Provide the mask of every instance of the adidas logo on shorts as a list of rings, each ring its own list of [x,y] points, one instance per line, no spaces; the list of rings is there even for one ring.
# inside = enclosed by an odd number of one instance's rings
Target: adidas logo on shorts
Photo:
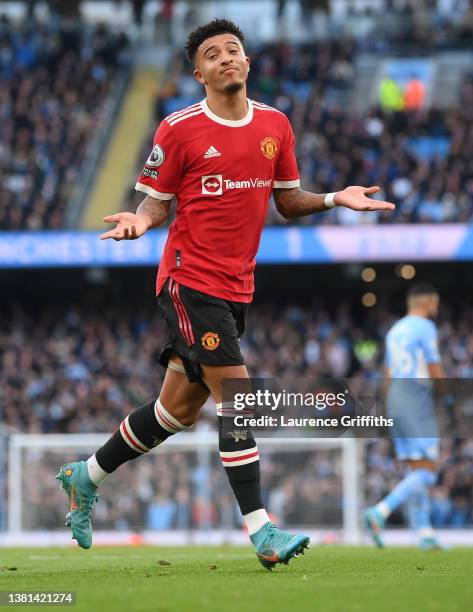
[[[206,159],[221,156],[221,154],[214,146],[210,146],[206,153],[204,155],[204,159]]]

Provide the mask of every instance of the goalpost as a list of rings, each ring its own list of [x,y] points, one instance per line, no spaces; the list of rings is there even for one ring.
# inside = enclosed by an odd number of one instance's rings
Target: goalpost
[[[360,512],[363,506],[362,491],[363,454],[364,446],[359,439],[341,438],[258,438],[257,443],[262,452],[261,470],[264,485],[266,479],[273,484],[269,487],[270,501],[284,495],[278,490],[271,498],[281,479],[288,488],[297,477],[316,493],[319,477],[315,472],[310,483],[311,467],[321,464],[320,470],[337,472],[328,485],[332,491],[339,484],[340,491],[336,494],[340,504],[329,501],[330,495],[323,495],[321,502],[333,503],[333,516],[340,516],[340,525],[309,524],[306,515],[300,526],[317,534],[320,541],[322,532],[332,533],[335,540],[348,544],[357,544],[361,541]],[[26,542],[27,538],[61,529],[61,519],[52,516],[55,511],[64,515],[67,510],[63,493],[58,490],[58,483],[54,478],[55,471],[62,463],[86,457],[105,442],[109,434],[85,434],[14,434],[9,437],[8,460],[8,498],[7,507],[8,523],[7,536],[12,541]],[[204,502],[207,494],[226,496],[229,490],[221,478],[225,478],[218,459],[218,435],[212,431],[196,431],[174,437],[150,452],[148,457],[121,467],[119,473],[107,480],[101,490],[106,507],[113,510],[112,489],[125,481],[120,503],[128,505],[137,496],[153,501],[153,487],[158,490],[155,497],[159,498],[159,489],[162,483],[158,470],[179,471],[181,481],[187,470],[192,472],[193,488]],[[194,526],[181,535],[171,529],[160,535],[170,542],[188,543],[198,541],[219,543],[247,541],[242,531],[233,529],[235,537],[231,537],[231,530],[222,525],[210,527],[211,517],[207,525],[204,519],[200,528]],[[109,530],[107,541],[123,540],[124,532],[142,533],[146,528],[143,523],[136,523],[129,527],[118,527],[115,539]],[[154,543],[153,533],[148,532],[143,542]],[[71,536],[64,528],[63,538],[55,540],[61,543]],[[96,541],[100,542],[100,527],[95,533]],[[196,532],[201,530],[203,538],[196,537]],[[298,523],[297,512],[291,523]],[[328,506],[326,516],[330,516],[331,510]],[[109,524],[105,529],[114,529]],[[94,512],[99,512],[99,504]],[[115,514],[120,515],[120,507]]]

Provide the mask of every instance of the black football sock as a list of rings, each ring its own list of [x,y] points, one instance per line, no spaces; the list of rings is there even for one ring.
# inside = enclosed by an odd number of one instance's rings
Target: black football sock
[[[158,397],[158,400],[150,402],[134,411],[122,421],[119,427],[89,461],[89,475],[94,482],[103,480],[100,470],[108,474],[112,472],[125,462],[132,460],[146,453],[154,447],[162,443],[172,435],[188,428],[182,424],[166,410]],[[94,467],[93,460],[94,456],[99,468],[94,479]]]
[[[263,508],[261,497],[260,474],[259,453],[252,432],[247,428],[241,429],[235,428],[233,416],[218,416],[219,426],[219,448],[221,460],[243,516]]]

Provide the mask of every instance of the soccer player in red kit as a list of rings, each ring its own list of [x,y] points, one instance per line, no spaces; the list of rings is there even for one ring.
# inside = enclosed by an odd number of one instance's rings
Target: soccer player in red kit
[[[282,532],[272,523],[261,501],[258,449],[251,431],[245,430],[245,436],[234,435],[233,408],[222,401],[223,379],[245,379],[249,377],[238,342],[245,328],[245,316],[254,291],[253,276],[255,261],[270,197],[273,192],[278,211],[287,219],[325,211],[335,205],[362,211],[394,209],[391,203],[371,200],[368,196],[380,188],[349,187],[332,194],[314,194],[301,190],[292,129],[286,116],[278,110],[246,98],[246,84],[250,62],[244,51],[242,31],[230,21],[218,19],[193,31],[187,40],[186,52],[195,69],[194,76],[205,88],[206,100],[165,117],[157,130],[152,150],[135,188],[147,195],[135,213],[122,212],[105,218],[106,223],[116,223],[116,227],[102,235],[102,239],[128,240],[138,238],[147,231],[162,224],[168,216],[172,200],[176,199],[176,219],[171,226],[159,267],[156,292],[169,340],[161,354],[160,363],[168,369],[158,398],[130,414],[106,443],[87,461],[63,465],[58,476],[70,499],[71,505],[68,521],[80,546],[90,548],[92,540],[91,510],[98,497],[96,491],[103,479],[125,462],[141,456],[171,436],[191,426],[210,393],[217,406],[220,456],[259,560],[269,570],[277,563],[285,563],[309,546],[309,537]]]

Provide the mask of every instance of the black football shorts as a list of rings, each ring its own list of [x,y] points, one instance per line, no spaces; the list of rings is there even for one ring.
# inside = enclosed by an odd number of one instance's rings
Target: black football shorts
[[[182,361],[190,383],[198,382],[204,386],[201,364],[217,366],[242,365],[244,361],[238,341],[245,329],[245,320],[249,305],[245,303],[234,302],[210,296],[180,284],[168,277],[158,296],[158,305],[164,318],[168,341],[161,353],[159,361],[166,368],[170,357],[174,352]]]

